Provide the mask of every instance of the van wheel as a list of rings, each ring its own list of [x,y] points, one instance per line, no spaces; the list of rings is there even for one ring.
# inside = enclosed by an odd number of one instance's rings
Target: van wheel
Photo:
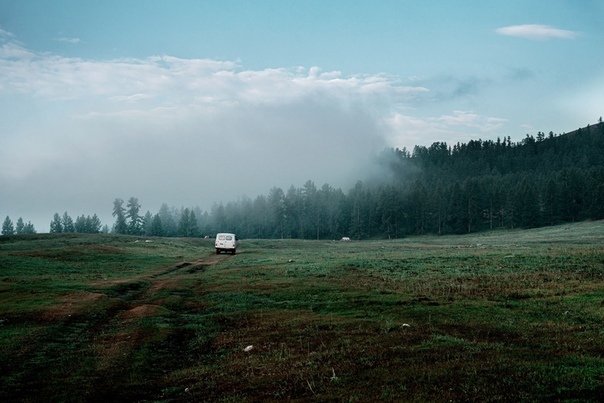
[[[235,253],[236,255],[236,251],[234,248],[231,253],[234,255]]]
[[[220,250],[218,249],[216,249],[216,254],[220,254]]]

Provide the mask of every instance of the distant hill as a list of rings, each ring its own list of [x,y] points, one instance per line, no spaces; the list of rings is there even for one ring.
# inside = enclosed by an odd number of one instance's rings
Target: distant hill
[[[420,169],[411,182],[401,174],[399,180],[408,191],[404,197],[408,204],[403,225],[406,234],[427,232],[446,233],[464,233],[496,228],[535,227],[582,220],[604,218],[604,123],[598,123],[561,135],[538,133],[537,137],[529,136],[517,143],[512,143],[509,139],[477,140],[451,146],[443,143],[435,143],[429,147],[415,147],[412,154],[398,150],[391,151],[398,158],[394,170],[403,173],[402,166],[411,165]]]

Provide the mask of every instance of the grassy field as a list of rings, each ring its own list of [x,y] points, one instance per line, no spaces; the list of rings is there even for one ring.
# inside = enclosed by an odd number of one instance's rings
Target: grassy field
[[[0,401],[291,401],[600,401],[604,393],[604,222],[592,222],[533,230],[496,232],[468,236],[422,237],[383,241],[244,240],[236,256],[214,254],[212,239],[137,238],[125,236],[69,234],[0,237]]]

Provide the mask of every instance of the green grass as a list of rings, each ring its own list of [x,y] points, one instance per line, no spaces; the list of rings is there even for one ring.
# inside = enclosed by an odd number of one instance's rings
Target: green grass
[[[526,231],[498,231],[475,235],[363,241],[244,240],[237,255],[214,255],[213,240],[145,238],[108,235],[44,235],[0,237],[0,398],[4,401],[84,401],[274,401],[291,400],[350,401],[600,401],[604,387],[604,222],[592,222]]]

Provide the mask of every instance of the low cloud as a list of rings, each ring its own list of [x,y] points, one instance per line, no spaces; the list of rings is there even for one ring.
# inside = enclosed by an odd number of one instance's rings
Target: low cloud
[[[524,25],[518,25],[503,27],[496,29],[495,32],[501,35],[517,37],[533,40],[564,39],[575,39],[579,34],[578,32],[574,31],[560,29],[545,25],[531,24]]]
[[[72,44],[77,44],[81,42],[80,38],[64,37],[58,37],[54,39],[57,40],[55,41]]]
[[[306,180],[346,188],[362,177],[362,169],[373,154],[391,146],[399,147],[457,138],[459,142],[472,135],[485,135],[502,124],[503,120],[465,111],[425,118],[411,116],[412,106],[434,95],[417,80],[403,80],[387,74],[344,75],[340,72],[300,66],[254,70],[246,69],[239,60],[186,59],[163,55],[141,58],[98,60],[69,57],[31,51],[5,32],[0,32],[0,105],[6,111],[5,128],[0,134],[0,190],[5,214],[30,220],[43,232],[55,212],[68,211],[72,216],[97,213],[105,223],[111,224],[110,208],[114,198],[138,197],[144,210],[157,211],[163,202],[176,206],[198,206],[208,210],[213,202],[229,202],[243,195],[250,197],[267,193],[271,187],[301,186]]]
[[[482,138],[490,138],[508,121],[505,119],[487,116],[483,116],[472,111],[464,111],[458,110],[450,114],[438,116],[420,118],[398,113],[392,116],[389,123],[394,133],[399,133],[399,142],[408,146],[412,144],[419,145],[429,145],[438,141],[450,143],[450,139],[456,142],[466,142],[473,139]]]
[[[0,103],[15,111],[5,122],[12,129],[0,131],[0,183],[3,205],[11,216],[34,220],[37,224],[49,222],[53,213],[67,211],[73,215],[98,213],[108,223],[112,218],[105,215],[115,197],[138,197],[144,208],[155,212],[162,203],[209,208],[213,202],[227,202],[243,195],[250,197],[266,193],[272,187],[300,186],[307,180],[344,187],[355,183],[357,170],[373,153],[390,145],[384,127],[384,104],[410,102],[428,91],[425,87],[404,85],[394,77],[381,74],[346,76],[337,71],[323,71],[317,67],[301,67],[247,70],[237,61],[178,58],[166,55],[136,59],[92,60],[32,52],[14,41],[5,32],[0,54]]]

